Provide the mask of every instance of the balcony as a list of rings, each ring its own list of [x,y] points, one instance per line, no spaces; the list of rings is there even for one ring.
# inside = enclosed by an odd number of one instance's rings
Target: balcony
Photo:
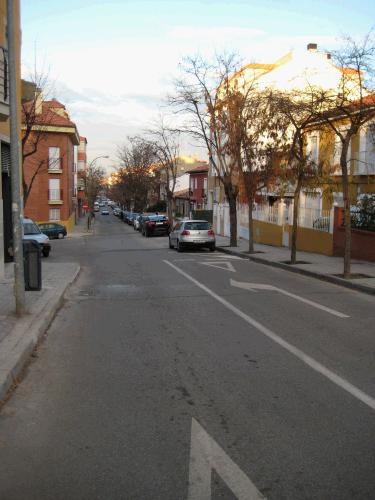
[[[49,158],[48,161],[48,173],[52,173],[54,174],[61,173],[63,172],[62,167],[62,158]]]
[[[9,107],[9,91],[8,68],[8,56],[7,51],[4,47],[0,47],[0,121],[6,121],[9,117],[10,112]]]
[[[63,190],[61,189],[49,189],[48,192],[48,203],[51,204],[55,205],[59,205],[63,204]]]

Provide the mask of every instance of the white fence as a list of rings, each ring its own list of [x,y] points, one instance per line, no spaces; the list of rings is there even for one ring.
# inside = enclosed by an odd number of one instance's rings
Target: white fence
[[[308,208],[300,208],[299,210],[298,225],[301,227],[310,228],[322,231],[328,232],[332,232],[332,223],[331,210],[324,210]]]
[[[274,206],[262,205],[257,205],[253,210],[253,219],[259,221],[275,224],[281,226],[288,225],[292,225],[293,219],[293,204],[288,205],[280,203]],[[333,232],[333,210],[324,210],[312,208],[308,208],[300,207],[298,217],[298,226],[300,227],[313,229],[326,232]],[[214,217],[218,232],[220,231],[220,227],[224,227],[224,234],[229,236],[229,206],[226,204],[219,204],[214,206]],[[248,230],[247,221],[248,208],[247,205],[238,205],[237,214],[238,213],[239,235]],[[242,226],[244,226],[244,231],[240,231]]]

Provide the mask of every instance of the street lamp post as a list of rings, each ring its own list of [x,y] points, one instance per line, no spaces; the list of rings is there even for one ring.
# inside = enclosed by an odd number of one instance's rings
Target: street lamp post
[[[87,228],[90,229],[91,225],[91,223],[93,206],[93,196],[90,195],[94,194],[92,193],[91,192],[89,197],[88,188],[88,183],[87,174],[86,176],[85,189],[85,193],[87,198],[89,210],[88,214],[87,223]],[[98,159],[104,158],[108,159],[110,157],[107,155],[100,155],[91,160],[90,162],[87,169],[89,176],[91,170],[95,164]]]

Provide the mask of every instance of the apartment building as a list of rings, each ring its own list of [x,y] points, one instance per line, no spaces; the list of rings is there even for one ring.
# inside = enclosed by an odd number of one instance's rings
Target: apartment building
[[[35,106],[35,118],[26,145],[26,151],[35,149],[34,153],[24,159],[23,171],[26,185],[30,187],[29,193],[24,200],[24,215],[38,222],[56,221],[66,225],[69,231],[75,223],[77,215],[77,176],[78,160],[76,147],[80,145],[80,138],[75,123],[71,121],[69,114],[64,105],[55,99],[44,101],[40,92],[34,99],[23,104],[24,109],[22,126],[23,134],[26,130],[25,115],[30,107]]]

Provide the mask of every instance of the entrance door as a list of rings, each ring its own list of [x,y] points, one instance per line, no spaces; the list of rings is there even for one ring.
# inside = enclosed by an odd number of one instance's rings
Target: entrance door
[[[11,203],[12,199],[11,190],[10,165],[10,145],[1,141],[1,161],[2,183],[3,218],[3,229],[4,251],[4,258],[5,262],[11,262],[13,259],[9,252],[11,247],[13,227],[12,220],[12,216]]]

